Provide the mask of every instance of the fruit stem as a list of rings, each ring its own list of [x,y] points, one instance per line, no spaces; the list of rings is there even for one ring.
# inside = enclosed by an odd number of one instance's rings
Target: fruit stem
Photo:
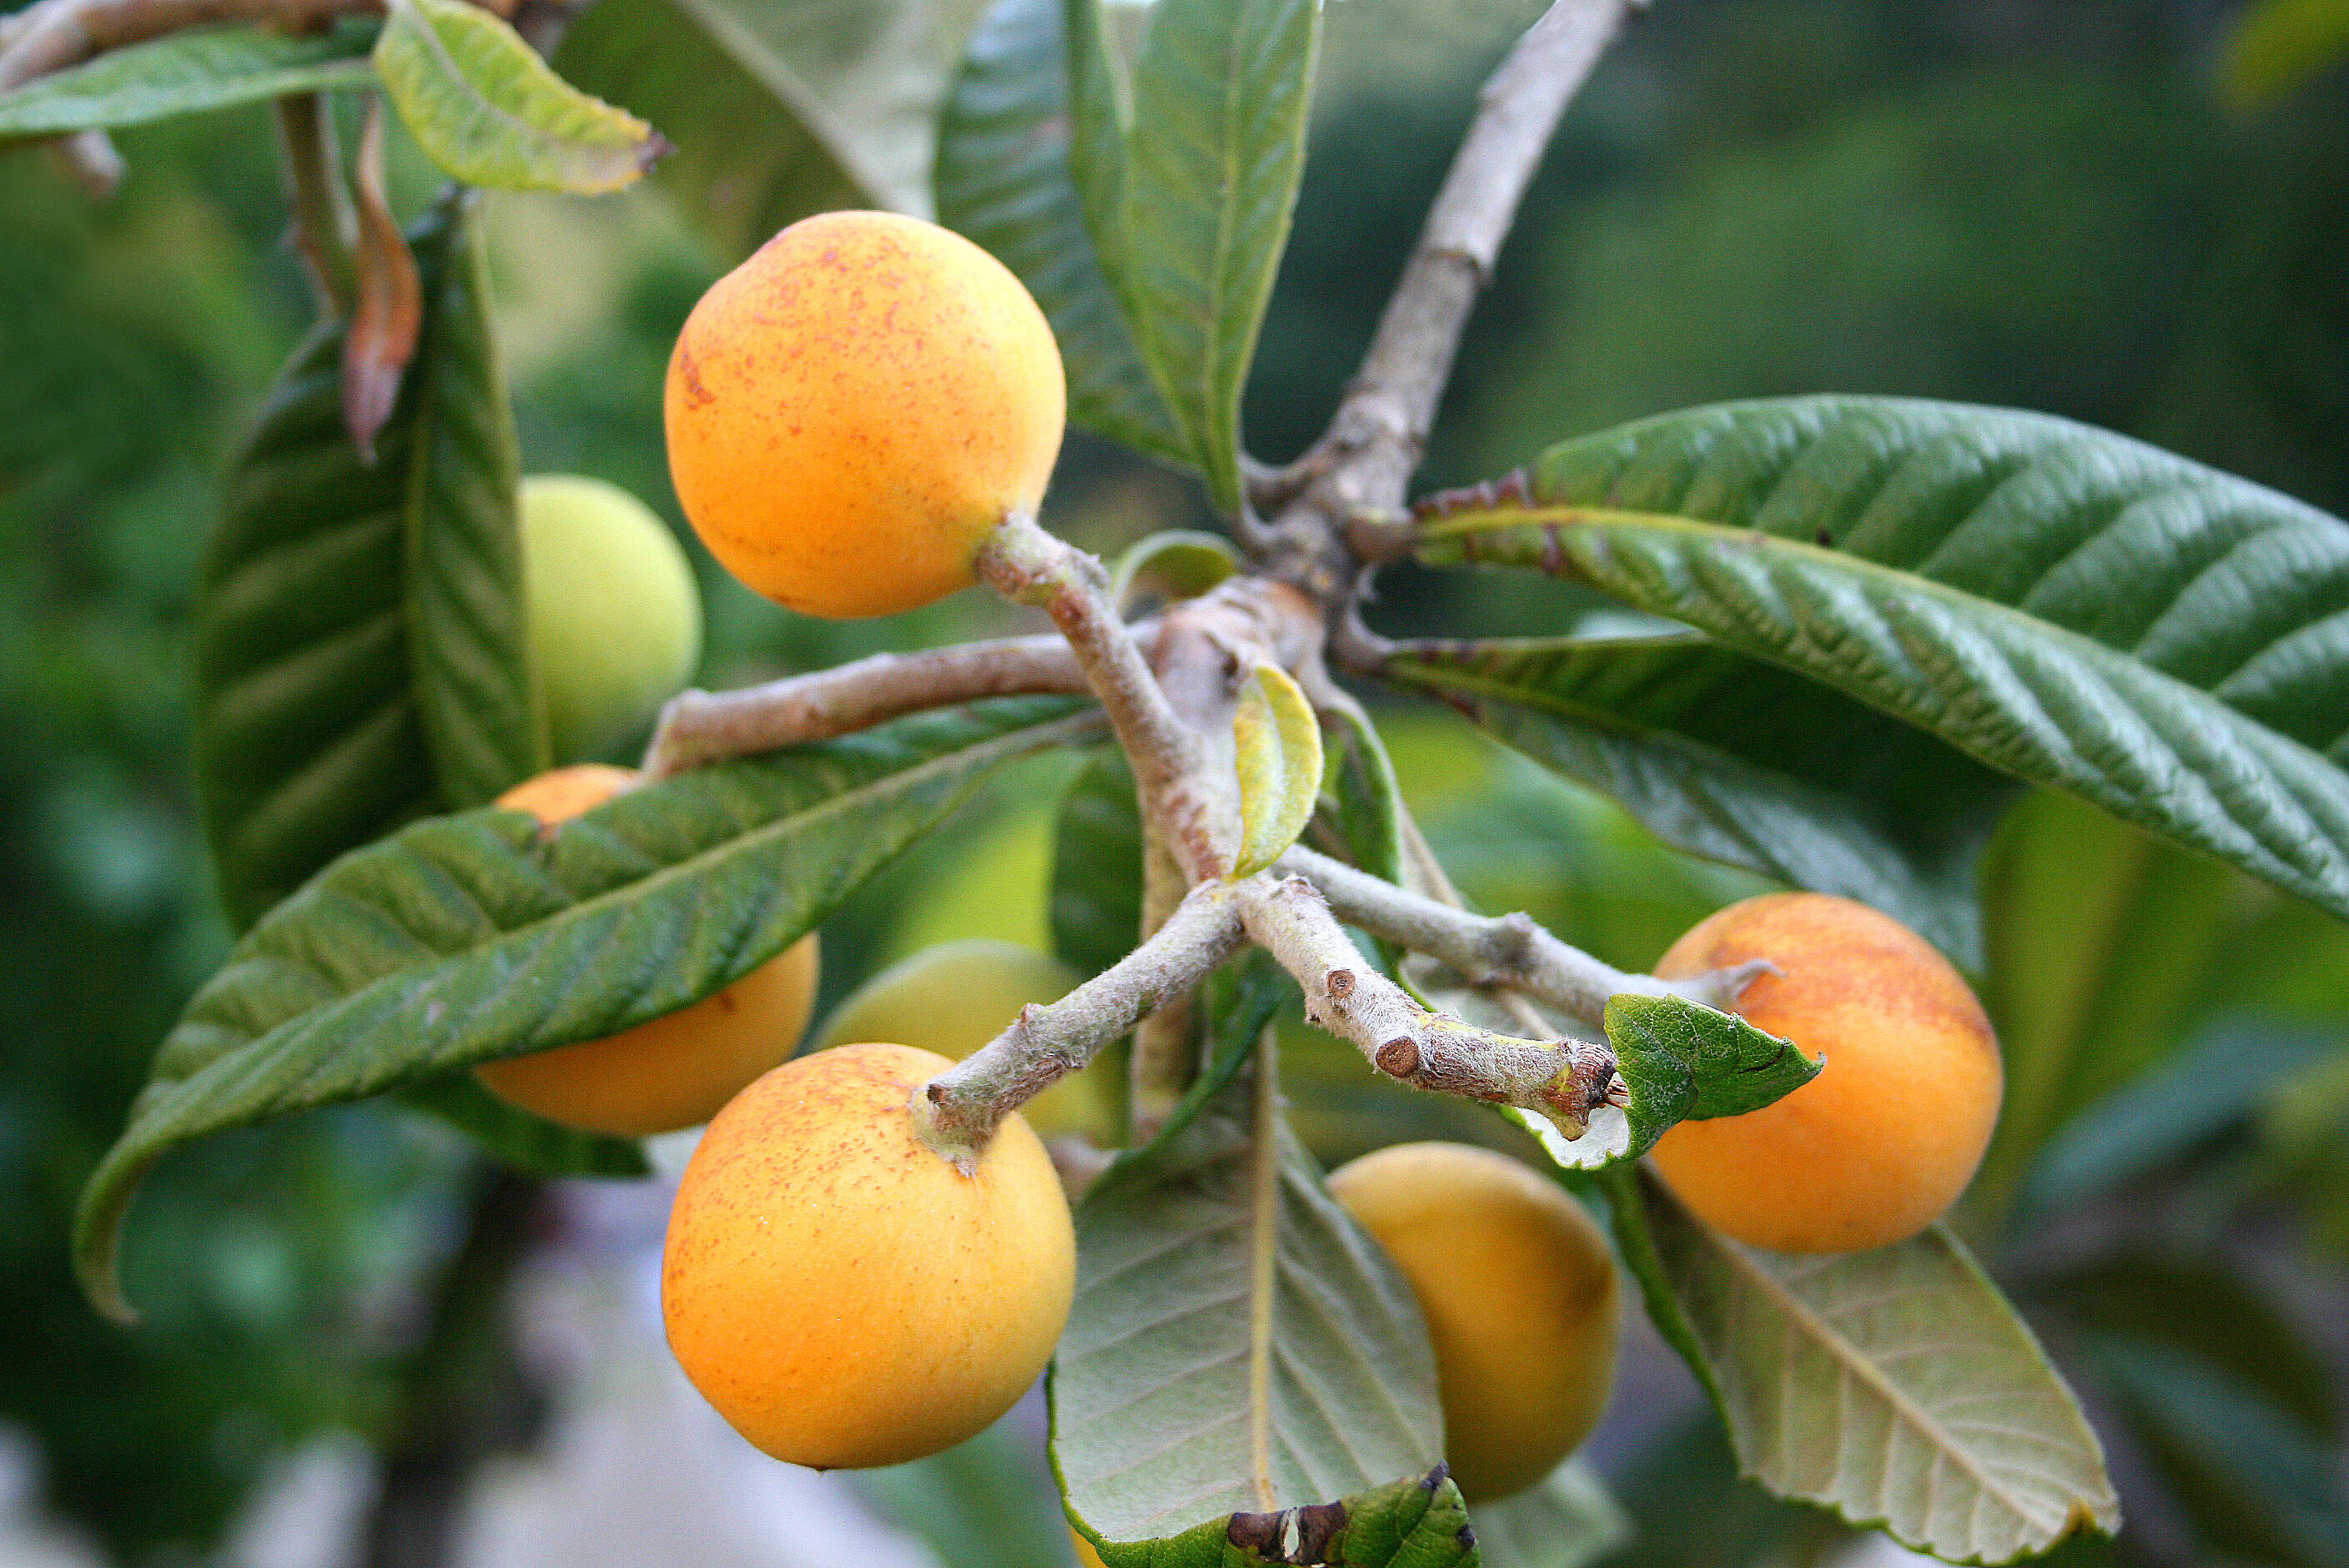
[[[914,1089],[909,1103],[918,1135],[928,1147],[968,1175],[1004,1117],[1063,1076],[1084,1068],[1103,1046],[1125,1035],[1166,997],[1188,991],[1240,946],[1245,939],[1234,885],[1206,881],[1193,887],[1160,929],[1118,963],[1051,1004],[1030,1004],[1003,1034],[954,1068]]]
[[[1381,973],[1357,949],[1319,890],[1303,876],[1265,874],[1236,885],[1247,934],[1295,977],[1304,991],[1308,1021],[1355,1045],[1380,1072],[1423,1089],[1521,1107],[1545,1114],[1570,1140],[1585,1133],[1591,1110],[1609,1101],[1617,1079],[1615,1056],[1604,1044],[1575,1040],[1539,1041],[1506,1036],[1429,1010]]]
[[[1765,965],[1750,964],[1672,981],[1620,971],[1555,936],[1523,913],[1485,917],[1419,894],[1299,845],[1285,854],[1278,869],[1309,879],[1340,919],[1385,940],[1441,960],[1473,985],[1498,985],[1522,990],[1592,1028],[1603,1028],[1606,1004],[1616,994],[1675,995],[1725,1011]]]
[[[651,782],[710,763],[853,733],[906,714],[989,696],[1046,693],[1087,694],[1092,690],[1069,645],[1056,634],[978,642],[905,654],[885,653],[828,669],[724,693],[686,690],[664,708],[642,764],[643,781]],[[1137,632],[1145,644],[1154,635],[1154,626]]]
[[[1231,868],[1238,824],[1223,792],[1210,787],[1206,741],[1179,717],[1110,598],[1108,575],[1099,560],[1045,531],[1029,514],[1014,512],[982,544],[977,563],[980,577],[1009,599],[1045,609],[1063,635],[1133,765],[1143,815],[1165,836],[1167,847],[1191,884],[1219,879]]]

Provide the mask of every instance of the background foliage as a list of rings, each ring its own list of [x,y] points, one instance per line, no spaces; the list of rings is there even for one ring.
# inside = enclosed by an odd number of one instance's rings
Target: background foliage
[[[19,1314],[0,1407],[44,1451],[52,1503],[129,1563],[200,1560],[271,1456],[308,1433],[347,1426],[395,1447],[398,1387],[477,1179],[469,1154],[424,1119],[370,1104],[208,1141],[158,1170],[127,1263],[149,1321],[127,1335],[91,1315],[66,1275],[65,1219],[171,1022],[226,948],[188,775],[190,601],[223,467],[306,319],[258,108],[125,131],[130,182],[94,207],[34,156],[0,160],[0,969],[14,1004],[0,1039],[0,1294]],[[1568,120],[1474,325],[1424,479],[1428,486],[1486,478],[1571,432],[1713,399],[1824,391],[1930,396],[2039,408],[2118,428],[2339,511],[2349,510],[2349,87],[2338,69],[2243,108],[2222,69],[2233,7],[2176,0],[1665,0],[1604,67]],[[2121,1546],[2074,1550],[2166,1562],[2347,1563],[2337,1401],[2345,1352],[2337,1257],[2349,1243],[2349,1092],[2337,1064],[2349,1017],[2349,944],[2338,925],[2077,808],[2034,798],[2005,823],[1990,863],[1986,987],[2011,1055],[2011,1109],[1967,1226],[2089,1393],[2122,1475],[2168,1482]],[[1241,415],[1259,456],[1286,458],[1316,432],[1353,364],[1485,71],[1531,0],[1339,0],[1296,221]],[[843,179],[808,149],[753,169],[687,165],[670,178],[760,193],[719,232],[686,225],[650,188],[611,200],[495,196],[485,219],[525,469],[596,472],[676,516],[659,456],[659,370],[684,312],[769,211]],[[1449,864],[1485,907],[1522,908],[1612,962],[1642,968],[1697,914],[1758,884],[1661,850],[1615,812],[1420,714],[1396,730],[1397,765]],[[862,892],[825,926],[829,995],[914,945],[978,933],[1045,944],[1050,760],[1016,778]],[[1640,1530],[1621,1561],[1727,1565],[1822,1552],[1838,1527],[1735,1482],[1709,1424],[1603,1457]],[[976,594],[896,623],[835,625],[773,614],[696,554],[712,614],[704,684],[721,685],[1002,624]],[[1096,550],[1202,514],[1185,480],[1076,442],[1047,521]],[[1590,601],[1529,576],[1389,574],[1381,630],[1550,630]],[[1395,1101],[1299,1034],[1290,1072],[1328,1091],[1300,1130],[1327,1161],[1394,1136]],[[661,25],[659,0],[605,0],[581,30],[617,40]],[[418,213],[438,181],[396,141],[395,204]],[[2116,1331],[2118,1302],[2207,1302]],[[917,1523],[946,1506],[898,1487]]]

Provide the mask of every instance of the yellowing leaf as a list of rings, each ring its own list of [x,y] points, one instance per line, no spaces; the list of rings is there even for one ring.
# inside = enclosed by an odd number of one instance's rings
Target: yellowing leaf
[[[632,184],[669,145],[643,120],[576,90],[554,73],[505,22],[461,0],[393,0],[373,55],[378,76],[412,134],[435,162],[457,180],[481,186],[596,194]]]
[[[1320,730],[1312,708],[1295,681],[1282,669],[1259,665],[1242,690],[1235,727],[1242,820],[1242,841],[1233,877],[1246,877],[1269,866],[1294,843],[1310,818],[1317,800],[1323,770]]]

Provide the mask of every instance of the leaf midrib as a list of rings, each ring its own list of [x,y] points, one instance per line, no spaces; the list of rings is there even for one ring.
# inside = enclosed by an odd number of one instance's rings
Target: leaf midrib
[[[629,140],[599,143],[582,134],[542,129],[506,109],[488,97],[459,64],[419,0],[389,0],[393,15],[410,17],[420,30],[429,50],[453,80],[461,85],[476,109],[538,146],[560,151],[566,148],[578,148],[598,157],[628,153],[631,148],[641,144],[641,136],[628,130]],[[476,25],[470,16],[455,18],[462,25]],[[392,35],[388,23],[384,36]]]
[[[970,747],[948,752],[829,797],[804,810],[790,813],[681,861],[667,863],[645,875],[575,903],[546,919],[501,931],[480,944],[376,978],[354,990],[341,991],[323,1007],[342,1007],[380,988],[478,958],[512,939],[583,921],[606,904],[659,888],[693,872],[705,862],[761,846],[771,838],[856,805],[893,786],[906,785],[993,749],[1019,749],[1020,744],[1056,728],[1067,728],[1072,737],[1102,722],[1096,709],[1007,732]],[[333,986],[331,981],[276,951],[254,954]],[[243,1046],[252,1045],[322,1009],[309,1008],[244,1039]],[[181,1087],[242,1047],[225,1049],[202,1066],[173,1081]],[[201,1019],[208,1027],[231,1028],[235,1026]]]
[[[2132,654],[2001,601],[1973,594],[1922,575],[1846,552],[1749,529],[1730,527],[1678,515],[1578,507],[1546,507],[1515,511],[1454,515],[1421,526],[1421,540],[1448,539],[1517,528],[1631,529],[1687,535],[1710,542],[1741,543],[1752,553],[1821,564],[1865,582],[1873,581],[1935,601],[1957,612],[1961,622],[1983,619],[2065,645],[2078,662],[2097,669],[2101,679],[2112,660],[2152,681],[2187,692],[2225,712],[2263,741],[2301,755],[2307,763],[2333,775],[2343,771],[2322,753],[2235,707],[2209,690],[2137,658]],[[1785,651],[1773,646],[1764,655],[1801,675],[1808,673]],[[1988,763],[1967,741],[1948,734],[1943,738]],[[1914,724],[1911,715],[1887,707],[1895,716]],[[1542,567],[1547,575],[1559,575],[1567,563],[1558,568]],[[1860,694],[1874,706],[1886,707],[1872,696]]]
[[[1805,1329],[1850,1375],[1874,1389],[1901,1419],[1923,1435],[1936,1452],[1951,1459],[1985,1492],[1996,1498],[2016,1519],[2030,1526],[2041,1522],[2018,1501],[2014,1493],[1982,1468],[1969,1449],[1958,1444],[1932,1415],[1889,1378],[1877,1365],[1782,1280],[1765,1269],[1745,1251],[1706,1226],[1698,1231],[1737,1275],[1771,1300],[1793,1323]],[[1979,1539],[1979,1532],[1970,1530],[1970,1541]]]

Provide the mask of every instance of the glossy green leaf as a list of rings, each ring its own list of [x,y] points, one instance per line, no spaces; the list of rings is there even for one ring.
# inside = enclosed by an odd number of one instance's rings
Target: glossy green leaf
[[[1593,1112],[1584,1136],[1570,1140],[1543,1115],[1516,1108],[1497,1108],[1499,1114],[1528,1132],[1562,1170],[1595,1171],[1640,1157],[1680,1120],[1741,1114],[1767,1105],[1807,1082],[1822,1069],[1790,1041],[1768,1034],[1738,1016],[1674,995],[1646,995],[1625,993],[1609,999],[1604,1025],[1629,1100],[1627,1107],[1600,1106]],[[1474,1022],[1522,1035],[1526,1026],[1454,978],[1427,987],[1430,1001]],[[1553,1016],[1551,1034],[1561,1037],[1573,1033]],[[1423,982],[1434,972],[1414,966]]]
[[[38,78],[0,96],[0,139],[62,134],[92,129],[116,128],[264,100],[288,94],[369,86],[375,78],[368,54],[377,35],[374,24],[347,21],[325,33],[301,37],[252,26],[195,29],[109,51],[84,64]]]
[[[1976,883],[1981,850],[2014,789],[2009,781],[1929,734],[1815,684],[1693,635],[1494,640],[1409,645],[1381,665],[1383,678],[1455,706],[1483,728],[1557,773],[1609,795],[1667,844],[1801,887],[1850,897],[1896,915],[1969,971],[1982,967],[1982,926]]]
[[[2113,435],[2048,417],[1897,399],[1815,397],[1726,406],[1663,417],[1564,444],[1507,484],[1436,499],[1424,511],[1419,555],[1437,565],[1481,560],[1540,570],[1600,588],[1639,609],[1692,624],[1729,649],[1778,664],[1924,728],[2005,773],[2055,788],[2349,916],[2349,532],[2348,524],[2281,495]]]
[[[1335,1503],[1364,1531],[1371,1521],[1361,1495],[1398,1480],[1406,1488],[1378,1506],[1382,1518],[1418,1490],[1417,1511],[1456,1519],[1456,1488],[1420,1486],[1442,1450],[1433,1357],[1411,1287],[1331,1197],[1281,1115],[1269,1057],[1257,1040],[1289,986],[1258,958],[1226,1006],[1210,1005],[1216,1056],[1154,1145],[1122,1157],[1088,1193],[1078,1212],[1077,1298],[1050,1377],[1056,1463],[1071,1511],[1098,1540],[1110,1564],[1214,1563],[1174,1538],[1221,1547],[1226,1530],[1280,1529],[1279,1522],[1243,1519]]]
[[[677,149],[656,164],[652,179],[675,198],[690,222],[712,239],[726,258],[743,258],[788,223],[814,212],[866,206],[869,200],[826,147],[771,91],[707,34],[672,0],[598,0],[576,15],[552,59],[557,71],[581,89],[633,111],[659,129]]]
[[[1319,0],[1157,0],[1133,78],[1131,112],[1121,149],[1113,156],[1089,147],[1085,137],[1100,126],[1106,62],[1096,37],[1075,52],[1079,182],[1102,260],[1138,347],[1192,461],[1203,470],[1214,503],[1227,515],[1241,510],[1239,403],[1301,181],[1320,20]]]
[[[226,483],[226,505],[203,567],[197,599],[195,755],[199,787],[222,895],[234,923],[246,926],[329,861],[419,815],[484,802],[542,767],[528,668],[515,514],[518,456],[489,321],[475,199],[459,192],[433,208],[409,235],[424,282],[425,315],[418,347],[371,468],[362,462],[343,426],[339,334],[324,332],[296,354]]]
[[[464,0],[389,0],[385,26],[374,49],[374,60],[385,89],[419,146],[450,177],[481,187],[598,194],[633,184],[668,145],[645,121],[575,89],[554,71],[502,19]]]
[[[2077,1529],[2116,1530],[2119,1510],[2095,1434],[2027,1327],[1943,1226],[1871,1253],[1800,1256],[1747,1248],[1694,1220],[1654,1179],[1626,1166],[1609,1181],[1619,1242],[1660,1330],[1691,1363],[1724,1418],[1742,1470],[1778,1494],[1821,1504],[1855,1524],[1878,1524],[1899,1541],[1952,1562],[2001,1563],[2044,1551]]]
[[[1063,0],[997,0],[975,32],[940,119],[936,187],[938,219],[988,249],[1021,278],[1048,315],[1066,367],[1070,422],[1169,461],[1181,462],[1188,452],[1139,356],[1093,245],[1071,168],[1071,122]]]
[[[1631,1524],[1595,1476],[1581,1463],[1570,1460],[1534,1487],[1497,1501],[1476,1504],[1471,1511],[1481,1568],[1586,1568],[1610,1556],[1630,1538]]]
[[[678,7],[823,147],[871,204],[926,218],[933,211],[931,189],[938,113],[985,0],[677,0]]]
[[[1320,726],[1312,707],[1293,678],[1275,665],[1258,665],[1241,686],[1234,727],[1242,838],[1232,877],[1246,878],[1270,866],[1295,843],[1315,810],[1323,773]]]
[[[1009,700],[899,721],[859,736],[692,773],[623,795],[545,836],[525,814],[491,810],[420,822],[338,861],[248,933],[162,1044],[126,1130],[85,1189],[77,1230],[77,1264],[92,1299],[119,1312],[112,1262],[121,1216],[145,1169],[176,1143],[447,1075],[485,1061],[608,1036],[707,996],[780,952],[1008,761],[1097,736],[1100,718],[1053,698]]]
[[[1139,941],[1142,923],[1143,835],[1133,777],[1123,753],[1111,747],[1093,752],[1070,784],[1056,819],[1049,912],[1055,954],[1083,975],[1096,975],[1125,956]]]
[[[1741,1017],[1678,996],[1621,994],[1608,1000],[1605,1026],[1631,1096],[1632,1154],[1643,1153],[1677,1120],[1741,1115],[1771,1104],[1816,1078],[1823,1066],[1806,1057],[1792,1041],[1768,1034]]]

